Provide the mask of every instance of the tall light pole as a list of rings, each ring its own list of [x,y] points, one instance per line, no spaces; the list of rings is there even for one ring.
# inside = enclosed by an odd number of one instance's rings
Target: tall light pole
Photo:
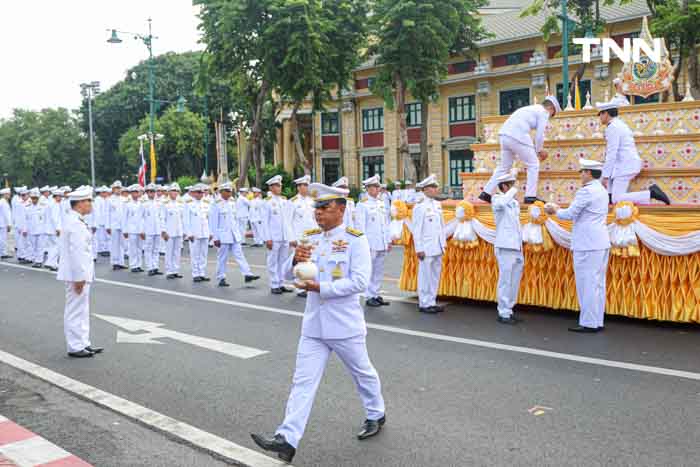
[[[100,85],[99,81],[93,81],[89,83],[83,83],[80,85],[81,89],[81,94],[88,102],[89,139],[90,147],[91,178],[93,190],[96,187],[94,153],[94,135],[93,128],[92,105],[92,99],[100,93]]]

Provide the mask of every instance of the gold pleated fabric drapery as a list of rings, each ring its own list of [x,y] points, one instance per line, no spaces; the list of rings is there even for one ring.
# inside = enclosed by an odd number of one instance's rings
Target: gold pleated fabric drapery
[[[652,251],[639,242],[639,257],[625,258],[611,255],[608,268],[606,314],[666,321],[700,323],[700,252],[683,256],[663,256]],[[525,264],[518,299],[519,304],[566,310],[579,310],[571,252],[555,243],[551,250],[535,252],[525,249]],[[443,261],[441,280],[438,295],[446,297],[459,297],[476,300],[495,301],[498,276],[498,269],[492,245],[480,238],[475,248],[466,249],[449,242]],[[639,221],[651,228],[665,234],[676,236],[699,230],[700,214],[639,214]],[[417,291],[417,271],[418,263],[410,231],[405,227],[401,242],[405,246],[404,263],[399,285],[402,290]],[[488,228],[495,229],[492,212],[479,212],[474,216]],[[570,231],[572,223],[555,220],[558,224]],[[455,213],[445,210],[445,223],[454,217]],[[521,223],[527,223],[527,212],[522,212]],[[615,221],[611,216],[609,222]]]

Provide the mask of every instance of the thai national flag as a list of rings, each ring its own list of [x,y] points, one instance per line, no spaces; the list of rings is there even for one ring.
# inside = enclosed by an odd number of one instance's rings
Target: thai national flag
[[[140,141],[140,147],[139,151],[141,163],[138,173],[138,182],[140,186],[145,186],[145,178],[147,170],[147,167],[144,155],[143,141]]]

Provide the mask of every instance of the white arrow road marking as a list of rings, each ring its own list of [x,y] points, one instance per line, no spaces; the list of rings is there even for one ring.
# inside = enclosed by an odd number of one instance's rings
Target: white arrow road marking
[[[118,331],[117,338],[117,343],[152,343],[163,344],[155,339],[164,338],[168,338],[242,359],[246,359],[253,358],[268,353],[267,351],[222,341],[187,334],[162,328],[163,324],[145,321],[136,320],[108,315],[94,314],[94,316],[130,332],[147,331],[145,334],[130,334]]]

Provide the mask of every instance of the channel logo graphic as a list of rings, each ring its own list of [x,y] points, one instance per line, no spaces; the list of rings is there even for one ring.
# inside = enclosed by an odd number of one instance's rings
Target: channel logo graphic
[[[642,52],[650,60],[656,63],[660,63],[662,59],[663,44],[661,38],[652,38],[653,48],[644,38],[624,38],[622,49],[614,39],[608,38],[574,38],[573,43],[582,46],[582,61],[585,63],[591,63],[591,50],[593,46],[602,47],[602,60],[605,64],[610,62],[611,52],[625,64],[641,62]]]

